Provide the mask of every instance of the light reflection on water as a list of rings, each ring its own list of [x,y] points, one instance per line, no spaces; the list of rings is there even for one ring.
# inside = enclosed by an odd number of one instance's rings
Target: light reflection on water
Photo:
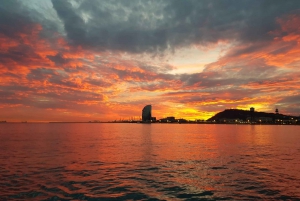
[[[295,200],[300,199],[300,126],[234,125],[151,124],[27,124],[6,124],[0,125],[0,200],[110,200],[226,200],[255,200],[264,199]]]

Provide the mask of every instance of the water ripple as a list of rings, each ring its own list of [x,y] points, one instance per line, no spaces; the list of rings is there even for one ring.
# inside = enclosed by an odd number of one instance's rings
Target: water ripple
[[[151,125],[151,131],[142,127],[133,127],[142,129],[126,136],[121,130],[114,133],[108,124],[99,134],[99,128],[96,124],[95,130],[84,131],[80,126],[70,132],[71,127],[66,127],[68,132],[59,131],[54,135],[52,131],[43,135],[27,132],[18,134],[11,133],[11,137],[6,141],[0,141],[0,200],[117,200],[239,200],[300,200],[299,145],[300,138],[297,134],[290,137],[294,140],[286,140],[289,136],[282,131],[282,134],[272,138],[277,128],[268,135],[254,137],[253,130],[249,130],[249,134],[242,132],[235,135],[223,128],[213,133],[209,130],[217,128],[211,126],[206,131],[196,125],[186,125],[187,134],[183,136],[170,127],[166,130]]]

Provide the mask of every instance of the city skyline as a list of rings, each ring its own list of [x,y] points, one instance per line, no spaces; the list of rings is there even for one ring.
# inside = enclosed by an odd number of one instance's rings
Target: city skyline
[[[137,0],[123,1],[113,0],[105,1],[47,0],[41,1],[35,0],[21,1],[0,1],[0,120],[13,121],[72,121],[109,120],[140,116],[143,105],[154,105],[153,115],[159,119],[168,116],[174,116],[186,119],[207,119],[220,111],[230,108],[245,109],[252,107],[259,111],[273,112],[278,108],[282,114],[300,116],[300,0],[282,1],[273,0],[217,1],[171,0],[159,1]]]

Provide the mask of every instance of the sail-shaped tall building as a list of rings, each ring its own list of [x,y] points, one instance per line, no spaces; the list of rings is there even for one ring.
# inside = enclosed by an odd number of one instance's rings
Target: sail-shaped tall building
[[[142,121],[145,122],[150,122],[152,120],[151,109],[152,111],[152,107],[151,105],[147,105],[143,108],[142,113]]]

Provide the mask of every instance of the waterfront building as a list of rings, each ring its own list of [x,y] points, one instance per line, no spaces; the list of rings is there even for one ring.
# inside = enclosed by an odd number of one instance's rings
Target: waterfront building
[[[257,120],[256,121],[259,123],[273,123],[273,118],[269,117],[259,117],[255,119]]]
[[[251,119],[250,120],[251,124],[254,120],[254,115],[253,117],[255,110],[255,108],[253,107],[251,107],[250,110]]]
[[[176,121],[175,117],[171,116],[161,119],[160,120],[161,123],[171,123],[176,122]]]
[[[152,107],[151,105],[147,105],[143,108],[142,113],[142,121],[146,122],[148,121],[149,123],[152,119],[152,116],[151,111],[152,113],[151,109],[152,111]]]
[[[176,122],[175,117],[171,116],[166,118],[168,122],[175,122],[175,120]]]
[[[243,122],[241,119],[237,118],[223,118],[219,119],[219,122],[224,123],[239,123]]]

